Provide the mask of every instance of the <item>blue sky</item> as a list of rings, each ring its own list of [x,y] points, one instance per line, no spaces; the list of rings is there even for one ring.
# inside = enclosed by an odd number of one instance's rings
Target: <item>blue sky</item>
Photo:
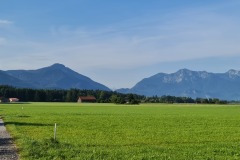
[[[120,88],[131,87],[143,78],[148,77],[160,72],[172,73],[182,68],[186,68],[197,71],[204,70],[211,72],[225,72],[231,69],[240,70],[240,31],[240,23],[239,19],[240,15],[240,1],[236,0],[212,0],[208,1],[196,0],[174,0],[170,1],[162,0],[90,0],[41,0],[37,1],[33,0],[0,0],[0,70],[21,69],[35,69],[48,66],[54,63],[61,63],[72,69],[112,88]]]

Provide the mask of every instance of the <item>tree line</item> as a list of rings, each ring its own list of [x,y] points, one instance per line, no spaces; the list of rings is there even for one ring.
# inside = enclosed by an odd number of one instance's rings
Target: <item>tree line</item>
[[[77,102],[79,96],[94,96],[97,100],[98,103],[110,103],[123,104],[128,103],[128,104],[151,103],[188,103],[211,104],[225,104],[229,102],[221,100],[216,98],[212,99],[202,98],[197,98],[195,99],[188,97],[162,96],[160,97],[156,96],[148,97],[140,95],[134,94],[124,94],[113,91],[91,90],[69,89],[70,90],[56,89],[38,89],[20,88],[4,85],[0,85],[0,97],[13,98],[17,98],[21,100],[19,101],[26,102]]]
[[[12,97],[20,99],[20,101],[25,102],[77,102],[79,96],[94,96],[97,100],[98,103],[113,103],[122,104],[126,103],[133,104],[138,104],[145,97],[135,94],[123,94],[116,92],[112,91],[94,90],[89,90],[71,89],[67,90],[59,89],[38,89],[20,88],[4,85],[0,85],[0,97],[4,97],[8,98]]]
[[[157,97],[159,96],[155,96],[151,97],[145,97],[145,98],[144,102],[147,103],[189,103],[206,104],[226,104],[229,102],[225,100],[221,100],[217,98],[198,98],[194,99],[190,97],[183,97],[169,96],[165,96]]]

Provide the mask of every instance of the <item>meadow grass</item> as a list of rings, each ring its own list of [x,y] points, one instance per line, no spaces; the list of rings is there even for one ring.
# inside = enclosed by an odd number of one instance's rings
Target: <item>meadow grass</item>
[[[112,104],[88,104],[66,103],[31,103],[27,104],[0,104],[0,114],[4,121],[7,128],[15,139],[22,160],[29,159],[125,159],[195,159],[240,159],[240,106],[236,105],[219,105],[173,104],[169,105],[165,104],[118,105]],[[57,125],[57,140],[53,141],[53,131],[55,122]]]

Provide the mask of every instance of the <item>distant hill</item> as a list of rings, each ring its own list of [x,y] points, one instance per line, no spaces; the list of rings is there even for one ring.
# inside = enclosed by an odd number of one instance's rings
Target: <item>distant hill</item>
[[[227,71],[229,72],[223,73],[211,73],[204,71],[193,71],[186,69],[182,69],[172,74],[160,73],[155,75],[148,78],[143,79],[130,89],[120,89],[115,91],[122,93],[134,93],[142,95],[151,96],[157,95],[159,96],[166,95],[179,96],[183,96],[195,98],[199,97],[202,98],[218,98],[226,100],[240,100],[240,71],[232,70]]]
[[[21,80],[16,78],[9,75],[4,71],[0,71],[0,84],[9,85],[13,85],[13,83],[15,87],[29,86],[30,88],[34,87],[32,85],[25,82]]]
[[[48,67],[43,68],[35,70],[17,70],[1,71],[0,74],[0,84],[9,85],[17,87],[26,88],[31,88],[52,89],[66,89],[75,88],[79,89],[98,90],[104,90],[109,91],[111,90],[107,87],[99,83],[94,81],[89,78],[74,71],[69,68],[68,68],[61,64],[55,64]]]

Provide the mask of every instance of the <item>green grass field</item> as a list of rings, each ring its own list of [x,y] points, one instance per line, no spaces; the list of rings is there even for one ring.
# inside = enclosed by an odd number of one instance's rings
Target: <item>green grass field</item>
[[[133,106],[129,105],[99,104],[56,103],[31,103],[29,104],[0,104],[0,115],[4,120],[7,128],[14,137],[22,159],[107,159],[175,159],[179,160],[184,159],[240,159],[240,106],[236,105],[190,105],[186,104],[182,105],[176,104],[169,105],[165,104],[145,104]],[[57,141],[53,141],[53,131],[55,122],[57,125]]]

